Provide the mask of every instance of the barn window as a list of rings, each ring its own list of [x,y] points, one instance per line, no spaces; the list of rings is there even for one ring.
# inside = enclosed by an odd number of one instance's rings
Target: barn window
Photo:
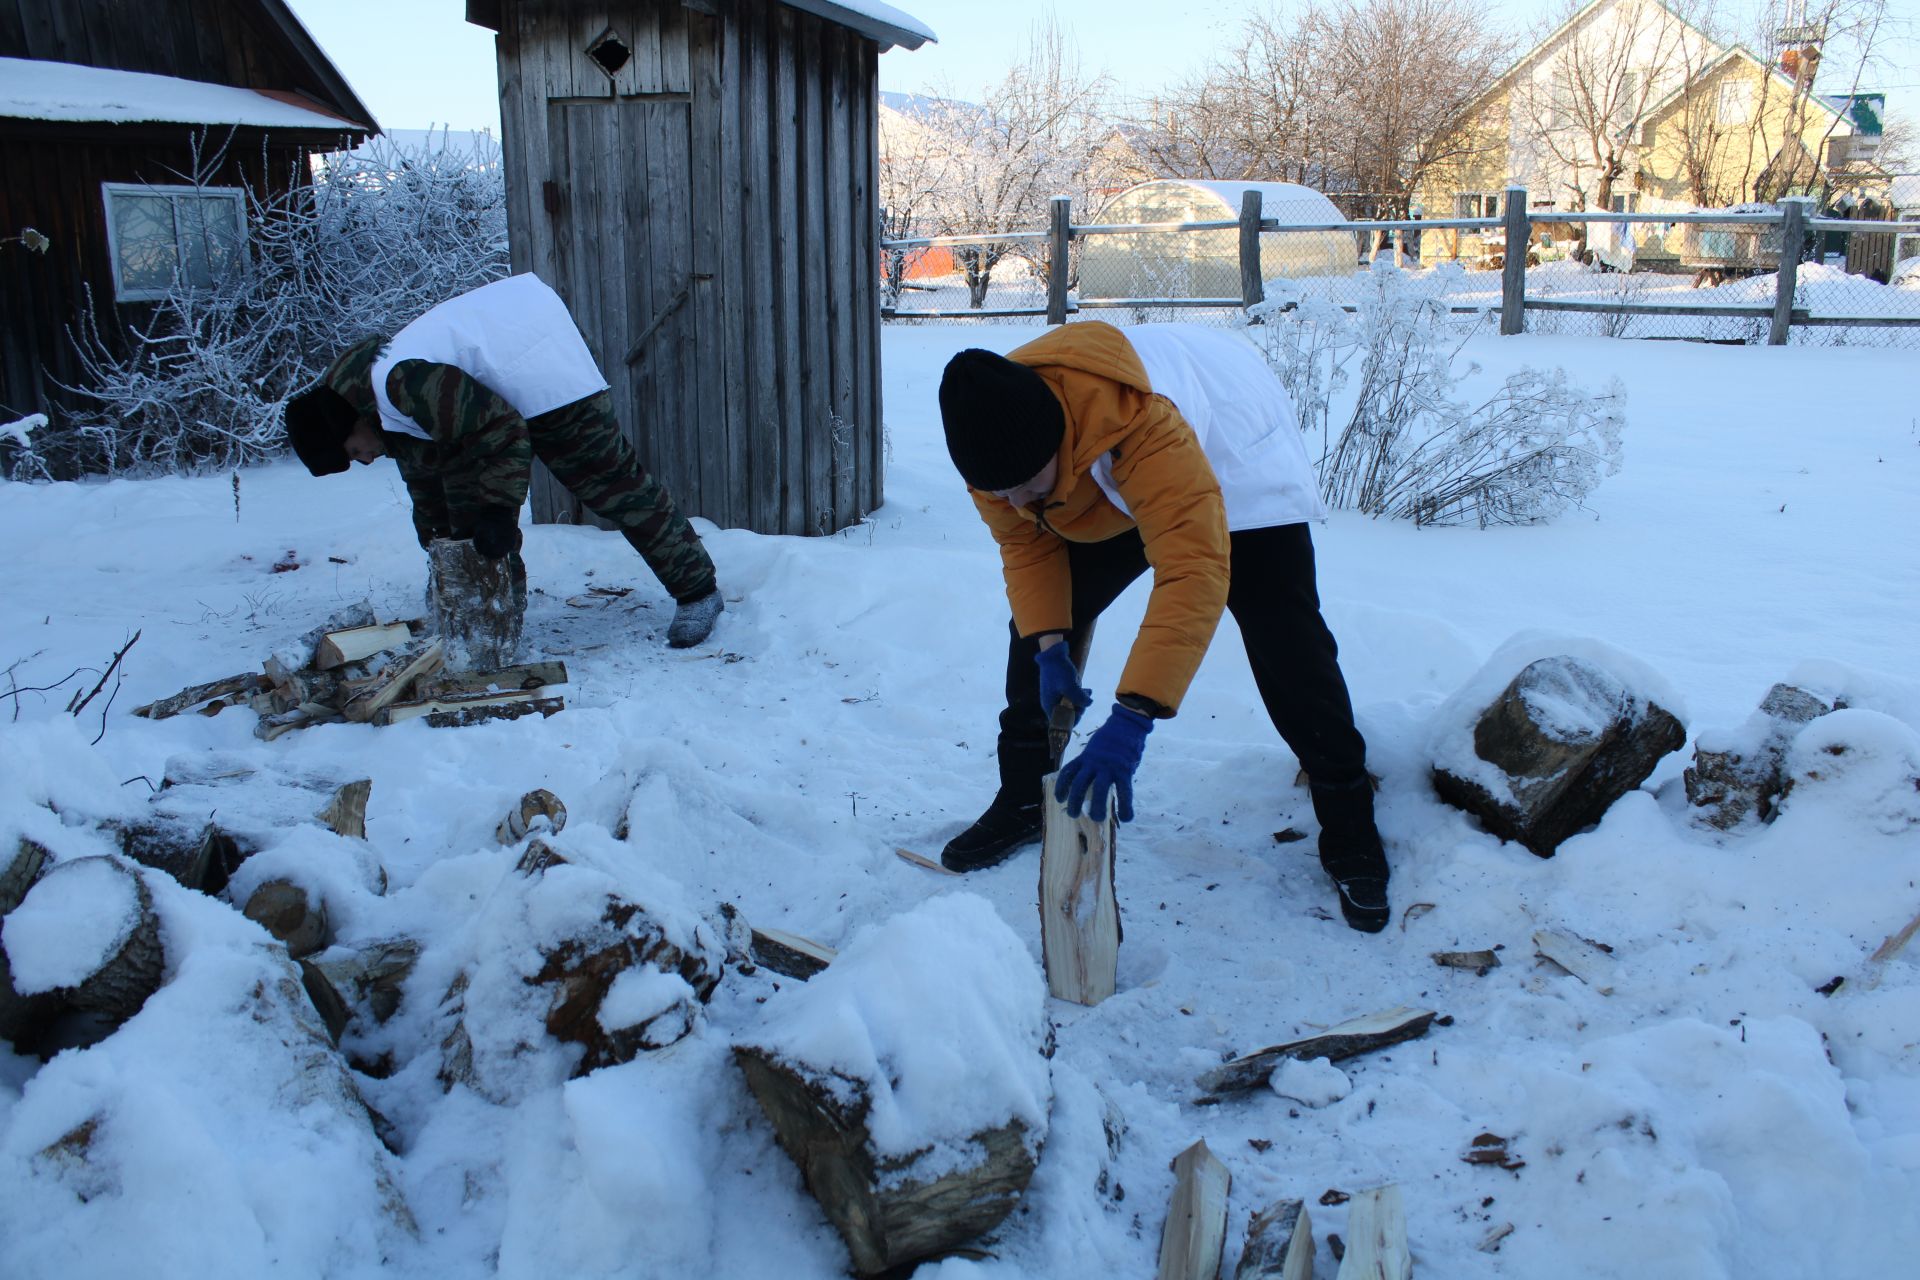
[[[245,230],[244,192],[238,188],[145,185],[103,183],[116,301],[151,301],[165,297],[178,279],[189,287],[207,287],[241,264]]]
[[[627,63],[631,56],[631,50],[612,29],[608,28],[588,46],[587,55],[610,77],[615,76]]]

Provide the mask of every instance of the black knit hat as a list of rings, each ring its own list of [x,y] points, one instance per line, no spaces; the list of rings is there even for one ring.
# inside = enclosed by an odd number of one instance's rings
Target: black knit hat
[[[299,459],[314,476],[321,476],[347,471],[350,463],[344,444],[359,415],[347,400],[331,388],[317,384],[293,397],[286,405],[285,418],[287,437]]]
[[[966,349],[954,356],[946,366],[938,396],[950,456],[961,476],[975,490],[992,492],[1014,488],[1034,478],[1057,453],[1064,434],[1064,413],[1053,391],[1035,371],[1001,355],[981,349]]]
[[[335,359],[320,381],[294,396],[286,405],[285,418],[288,439],[299,459],[315,477],[347,471],[351,463],[345,451],[345,439],[362,417],[377,425],[377,409],[371,383],[371,366],[385,345],[385,338],[372,337],[350,346]]]

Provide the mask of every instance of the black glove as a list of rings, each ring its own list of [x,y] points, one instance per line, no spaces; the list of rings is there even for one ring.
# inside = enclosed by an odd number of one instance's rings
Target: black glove
[[[474,522],[471,538],[474,548],[485,558],[497,560],[517,552],[523,543],[518,521],[518,511],[501,508],[492,508],[482,512]]]

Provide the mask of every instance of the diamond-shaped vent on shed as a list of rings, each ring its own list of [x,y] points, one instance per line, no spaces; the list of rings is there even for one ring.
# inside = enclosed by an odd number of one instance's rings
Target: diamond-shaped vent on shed
[[[631,49],[610,26],[587,47],[587,55],[610,77],[614,76],[630,61]]]

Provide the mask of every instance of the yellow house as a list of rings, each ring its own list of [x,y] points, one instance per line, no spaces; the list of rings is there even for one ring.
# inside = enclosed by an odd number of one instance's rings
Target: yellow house
[[[1760,201],[1818,189],[1856,154],[1856,129],[1842,99],[1828,100],[1810,91],[1818,47],[1793,45],[1782,57],[1792,72],[1770,65],[1744,46],[1722,47],[1660,0],[1593,0],[1522,57],[1452,124],[1436,133],[1427,146],[1444,159],[1429,166],[1418,192],[1425,217],[1499,217],[1508,183],[1521,184],[1534,211],[1674,212]],[[1627,230],[1599,223],[1535,228],[1535,252],[1547,257],[1574,237],[1607,260],[1701,257],[1702,239],[1669,226]],[[1501,233],[1434,232],[1423,235],[1422,259],[1491,260],[1505,249]]]

